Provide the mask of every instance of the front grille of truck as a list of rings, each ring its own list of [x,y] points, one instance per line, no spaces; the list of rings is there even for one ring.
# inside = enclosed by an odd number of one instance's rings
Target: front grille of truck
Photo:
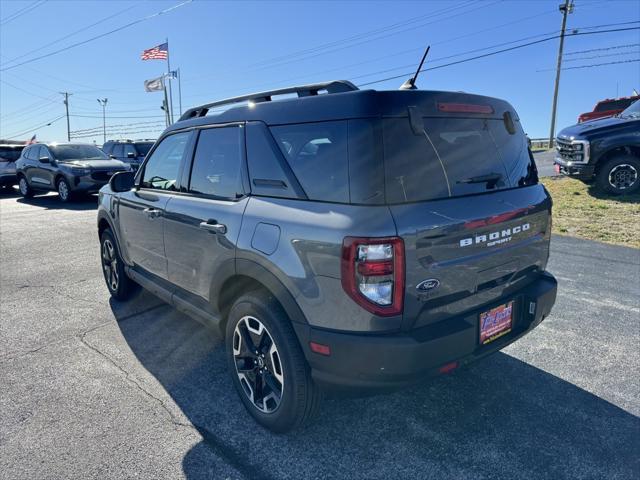
[[[576,144],[573,144],[569,141],[560,138],[556,138],[556,148],[558,156],[560,159],[571,162],[582,162],[584,158],[584,151],[579,151]]]

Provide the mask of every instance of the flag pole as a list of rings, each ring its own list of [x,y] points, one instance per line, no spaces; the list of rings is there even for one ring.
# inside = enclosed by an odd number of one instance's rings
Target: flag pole
[[[169,108],[170,116],[170,121],[172,124],[174,120],[173,115],[173,100],[171,84],[171,76],[170,61],[170,57],[168,37],[166,38],[167,50],[167,72],[169,79],[169,96],[170,104]]]
[[[182,115],[182,105],[181,86],[181,75],[180,68],[178,68],[177,71],[178,80],[179,96],[179,113],[181,117]]]
[[[169,108],[168,102],[167,91],[166,83],[163,81],[164,99],[164,107],[166,123],[167,127],[169,127],[171,123],[170,121]]]

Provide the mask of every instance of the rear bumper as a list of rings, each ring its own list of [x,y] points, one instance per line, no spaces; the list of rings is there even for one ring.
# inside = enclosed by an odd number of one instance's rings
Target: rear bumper
[[[553,163],[557,166],[560,174],[570,176],[578,179],[585,180],[589,180],[593,177],[595,170],[595,166],[590,164],[580,164],[572,163],[571,165],[567,162],[558,157],[557,156]]]
[[[415,382],[423,378],[438,374],[443,366],[455,362],[462,366],[500,350],[535,328],[550,312],[556,298],[557,282],[553,276],[545,272],[540,278],[509,297],[502,298],[469,313],[404,333],[381,335],[371,335],[340,333],[312,328],[307,325],[295,324],[295,328],[312,371],[313,378],[324,389],[351,393],[392,390]],[[486,345],[479,345],[479,313],[511,300],[515,300],[513,331]],[[329,346],[331,350],[330,357],[311,352],[308,342],[314,342]]]

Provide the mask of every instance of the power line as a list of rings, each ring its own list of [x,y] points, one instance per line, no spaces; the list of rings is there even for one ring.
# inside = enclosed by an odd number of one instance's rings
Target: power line
[[[445,64],[423,69],[422,71],[428,71],[435,70],[487,57],[519,49],[553,40],[559,38],[561,35],[555,35],[553,36],[515,46],[492,52]],[[566,34],[567,37],[572,36],[588,35],[623,31],[638,30],[640,27],[628,27],[628,28],[604,30],[591,32],[579,32]],[[357,85],[360,87],[397,79],[411,75],[416,72],[409,72]]]
[[[60,120],[66,116],[62,115],[60,116],[55,118],[49,121],[42,124],[25,129],[19,133],[10,135],[5,138],[7,139],[12,139],[26,134],[32,132],[34,132],[40,129],[50,125]]]
[[[164,118],[166,116],[163,114],[157,114],[159,115],[139,116],[113,116],[107,117],[108,121],[110,119],[130,119],[151,118],[156,118],[160,117]],[[96,118],[100,119],[103,117],[99,116],[85,115],[80,115],[75,114],[70,116],[72,117],[85,118]]]
[[[478,2],[471,1],[453,8],[448,7],[415,17],[412,17],[406,20],[351,36],[346,38],[318,45],[310,48],[289,53],[285,55],[264,60],[253,64],[253,66],[260,66],[271,63],[276,63],[280,61],[302,56],[341,44],[364,38],[387,31],[397,29],[397,28],[445,13],[471,5]]]
[[[125,128],[130,127],[149,126],[159,124],[164,124],[164,121],[150,121],[146,122],[137,122],[125,124],[117,124],[108,126],[107,128]],[[75,130],[70,133],[88,133],[95,130],[95,131],[102,130],[103,126],[98,126],[100,127],[95,127]]]
[[[4,19],[0,21],[0,25],[5,25],[10,22],[29,12],[34,9],[43,4],[47,0],[38,0],[19,10],[9,15]]]
[[[634,50],[626,52],[620,52],[605,54],[588,56],[584,57],[578,57],[566,59],[563,61],[568,62],[572,62],[585,60],[589,60],[597,58],[612,57],[629,55],[636,54],[640,53],[640,50]]]
[[[330,50],[321,51],[317,53],[298,58],[283,61],[269,65],[265,65],[248,71],[260,70],[268,68],[275,68],[283,66],[287,64],[302,60],[307,60],[309,59],[343,50],[386,38],[395,35],[426,26],[435,23],[441,22],[447,19],[453,18],[457,16],[471,13],[477,10],[491,6],[500,2],[500,0],[490,3],[483,3],[479,6],[473,9],[464,11],[458,14],[450,16],[444,19],[439,19],[416,26],[411,27],[374,38],[365,40],[348,45],[337,47]]]
[[[49,57],[68,50],[88,43],[125,29],[137,24],[164,14],[166,14],[174,10],[192,2],[194,0],[186,0],[181,3],[134,21],[112,30],[79,42],[67,46],[52,52],[3,68],[0,68],[0,71],[5,71],[11,69],[45,58]]]
[[[75,35],[98,25],[102,23],[137,7],[137,5],[133,5],[128,7],[87,26],[66,35],[57,39],[47,43],[47,44],[29,51],[11,59],[5,61],[4,64],[11,63],[27,56],[38,51],[49,48],[49,47]]]
[[[633,47],[640,46],[640,43],[636,43],[632,44],[625,44],[599,48],[595,48],[586,50],[570,52],[564,54],[564,56],[569,56],[578,54],[594,52],[599,51],[606,51],[616,49],[621,49]]]
[[[577,66],[569,67],[563,67],[562,70],[569,70],[576,69],[589,68],[603,66],[616,64],[631,63],[640,62],[640,58],[637,59],[625,60],[593,64]],[[543,70],[537,70],[538,72],[542,72],[556,69],[545,69]]]

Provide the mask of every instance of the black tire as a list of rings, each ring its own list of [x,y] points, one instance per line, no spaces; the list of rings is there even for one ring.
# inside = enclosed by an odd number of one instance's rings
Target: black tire
[[[230,373],[236,390],[247,410],[260,425],[276,433],[283,433],[300,427],[309,423],[317,413],[321,400],[321,392],[312,379],[310,370],[287,315],[274,297],[264,291],[253,291],[239,298],[234,304],[230,311],[226,328],[226,351]],[[245,335],[248,335],[256,350],[249,352]],[[265,340],[266,336],[270,337],[272,344]],[[261,324],[263,335],[255,334],[261,330]],[[260,355],[263,360],[258,363]],[[253,396],[254,389],[258,394]],[[261,352],[254,356],[255,351]]]
[[[112,297],[118,300],[126,300],[132,296],[138,289],[138,285],[126,275],[124,268],[124,264],[118,250],[117,245],[111,231],[107,229],[101,234],[100,241],[100,252],[101,264],[104,278],[110,293]]]
[[[60,201],[64,203],[70,202],[73,198],[73,194],[70,186],[67,180],[63,176],[56,181],[56,187]]]
[[[29,198],[33,197],[34,193],[34,192],[30,185],[29,184],[27,178],[22,175],[20,175],[18,179],[18,184],[19,190],[21,194],[24,198]]]
[[[599,170],[596,177],[596,184],[599,190],[613,195],[632,194],[637,192],[640,188],[640,159],[627,155],[621,155],[608,160]]]

